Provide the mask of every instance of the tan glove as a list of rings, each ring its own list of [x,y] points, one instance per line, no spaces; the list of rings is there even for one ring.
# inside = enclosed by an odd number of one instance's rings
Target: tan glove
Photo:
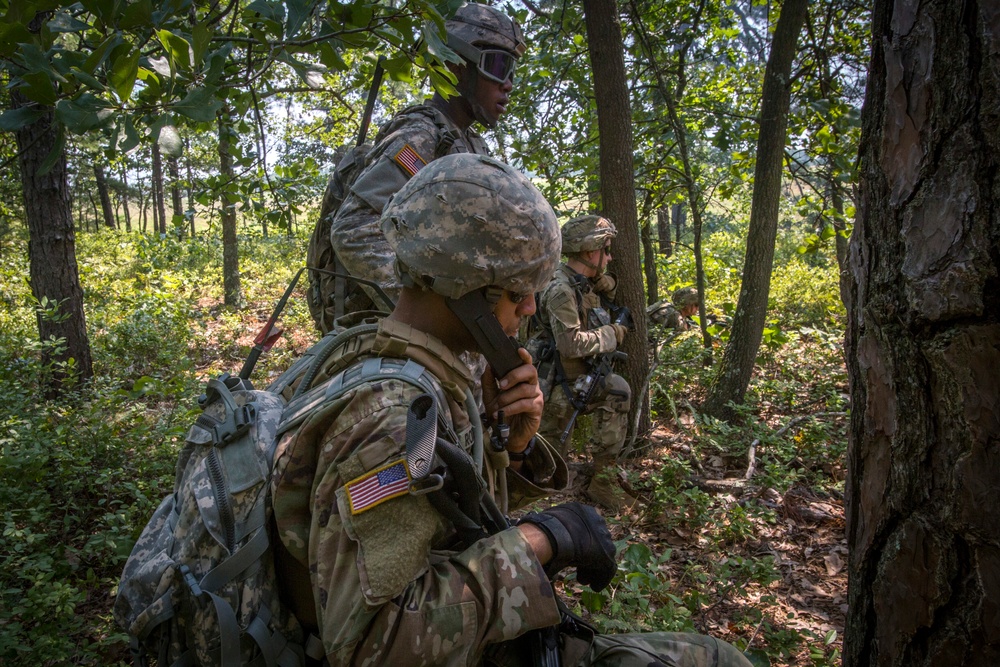
[[[623,325],[617,324],[610,324],[609,326],[613,328],[614,334],[616,339],[617,345],[621,345],[628,331],[627,327]]]
[[[606,293],[610,294],[614,292],[616,287],[616,280],[614,276],[608,273],[604,273],[594,281],[593,287],[594,291],[600,293]]]

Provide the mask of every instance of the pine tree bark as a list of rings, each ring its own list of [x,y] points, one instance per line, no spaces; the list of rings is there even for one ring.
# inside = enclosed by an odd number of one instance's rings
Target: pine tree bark
[[[112,204],[106,179],[103,168],[98,162],[93,163],[93,169],[95,177],[96,187],[98,191],[104,225],[112,230],[117,228],[115,213]]]
[[[621,371],[632,387],[638,388],[644,385],[649,366],[646,321],[641,315],[645,309],[634,182],[632,126],[624,58],[624,49],[618,9],[615,0],[583,0],[598,120],[600,160],[600,189],[603,212],[617,227],[618,233],[613,245],[615,250],[612,268],[618,280],[617,301],[635,313],[636,328],[624,339],[624,350],[629,356]],[[638,432],[646,433],[650,427],[646,396],[633,396],[629,424],[636,424],[638,412]]]
[[[781,194],[784,151],[787,139],[787,123],[790,100],[790,81],[791,65],[796,52],[798,35],[805,19],[808,0],[785,0],[776,27],[769,56],[765,69],[750,221],[740,294],[731,327],[731,335],[714,381],[710,388],[703,407],[705,413],[724,420],[732,420],[736,415],[728,403],[742,403],[754,366],[765,324]]]
[[[54,113],[47,108],[44,115],[33,123],[18,130],[16,136],[26,220],[29,231],[29,272],[32,294],[37,301],[58,304],[59,317],[45,317],[39,308],[36,314],[40,340],[62,339],[66,342],[63,348],[44,347],[44,362],[72,362],[75,368],[71,374],[56,372],[46,393],[51,396],[93,376],[93,364],[86,327],[83,300],[75,252],[75,237],[68,183],[65,151],[61,150],[58,158],[47,172],[42,172],[43,163],[57,144],[58,131],[54,125]],[[13,108],[27,105],[27,100],[14,88],[10,93]]]
[[[183,218],[184,213],[180,187],[179,167],[177,158],[172,156],[167,159],[168,172],[170,177],[170,188],[172,207],[172,225],[179,236],[183,236],[186,228],[179,223]]]
[[[849,292],[846,354],[852,399],[846,506],[849,553],[848,611],[844,649],[844,667],[964,666],[991,667],[1000,663],[1000,417],[1000,107],[1000,36],[997,4],[964,0],[933,0],[916,6],[911,3],[875,0],[872,57],[862,121],[859,205],[848,258],[853,282]]]
[[[152,145],[152,164],[151,197],[153,207],[154,231],[162,236],[166,235],[165,209],[164,200],[163,175],[161,154],[158,144],[154,142]]]

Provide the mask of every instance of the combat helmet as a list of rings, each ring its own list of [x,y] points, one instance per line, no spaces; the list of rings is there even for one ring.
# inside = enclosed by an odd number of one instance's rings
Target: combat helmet
[[[678,308],[683,308],[689,306],[696,306],[699,302],[699,296],[697,288],[689,286],[674,291],[671,297],[672,303]]]
[[[446,21],[445,25],[449,47],[471,63],[480,63],[480,52],[484,49],[501,49],[518,58],[524,54],[526,47],[522,31],[517,21],[495,8],[487,5],[471,2],[463,5],[458,9],[454,16]]]
[[[454,299],[488,286],[497,286],[518,294],[534,293],[546,285],[559,262],[560,240],[558,224],[553,209],[526,176],[515,169],[492,158],[474,154],[465,153],[445,156],[426,165],[390,199],[381,216],[381,227],[396,256],[396,272],[403,285],[431,290],[447,298]]]
[[[605,244],[606,240],[615,238],[617,234],[615,226],[606,218],[595,215],[587,215],[572,219],[564,224],[561,231],[562,243],[562,250],[564,254],[572,254],[601,249]]]

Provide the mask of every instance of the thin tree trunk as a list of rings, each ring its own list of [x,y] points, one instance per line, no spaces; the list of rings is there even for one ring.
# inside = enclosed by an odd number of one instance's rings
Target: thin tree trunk
[[[641,238],[643,253],[643,267],[646,280],[646,300],[647,304],[652,304],[657,300],[658,290],[657,262],[656,260],[657,256],[653,245],[650,227],[648,223],[641,226]]]
[[[675,229],[675,242],[679,244],[681,241],[686,219],[686,212],[682,204],[676,204],[672,206],[672,218]],[[685,143],[685,153],[687,151]]]
[[[669,207],[662,207],[656,211],[659,248],[659,252],[668,258],[672,256],[673,246],[671,235],[669,211]]]
[[[178,162],[176,157],[172,156],[167,159],[168,172],[170,177],[170,187],[173,216],[171,223],[179,237],[183,237],[185,228],[181,223],[184,214],[179,180],[180,182]]]
[[[196,234],[195,221],[195,205],[193,192],[194,190],[194,181],[189,141],[185,136],[185,157],[187,176],[186,192],[187,196],[187,210],[190,215],[189,226],[190,224],[190,235],[193,240]]]
[[[228,193],[228,188],[224,188],[221,194],[221,215],[223,238],[223,275],[225,304],[238,309],[242,304],[239,264],[235,201]],[[232,131],[228,109],[223,109],[218,116],[218,131],[219,135],[218,150],[220,161],[220,172],[224,186],[228,186],[235,178],[230,151],[230,146]]]
[[[127,168],[123,163],[121,173],[123,190],[122,188],[121,199],[123,203],[124,211],[124,216],[126,228],[126,233],[130,234],[132,231],[132,225],[129,199],[128,194],[128,173]]]
[[[1000,232],[998,176],[1000,132],[995,113],[1000,106],[1000,75],[995,56],[1000,50],[996,3],[955,0],[922,3],[918,12],[908,3],[876,0],[873,17],[873,49],[862,121],[858,214],[851,241],[846,355],[852,398],[846,501],[848,547],[848,603],[843,667],[991,667],[1000,664],[1000,367],[1000,289]]]
[[[162,164],[161,155],[158,144],[155,141],[152,145],[152,167],[151,196],[153,207],[154,227],[154,231],[164,237],[166,233],[165,211],[164,198]]]
[[[618,280],[617,300],[636,314],[644,312],[642,270],[638,262],[640,257],[634,180],[632,125],[624,57],[624,47],[616,0],[583,0],[598,121],[600,156],[600,189],[603,212],[617,227],[615,269]],[[622,374],[632,386],[642,387],[648,372],[647,334],[645,317],[635,316],[635,330],[624,339],[624,350],[628,355]],[[650,427],[647,396],[633,396],[629,424],[638,424],[638,432],[647,433]]]
[[[54,112],[46,108],[44,115],[35,122],[16,131],[16,137],[26,219],[29,231],[29,273],[33,297],[40,303],[47,303],[46,309],[57,311],[60,317],[46,317],[40,307],[36,312],[40,340],[44,342],[54,339],[65,341],[63,349],[43,346],[43,360],[47,362],[72,362],[72,372],[67,373],[57,369],[48,388],[50,397],[69,387],[73,383],[91,378],[93,374],[92,358],[86,328],[83,299],[75,253],[75,239],[69,194],[65,151],[61,149],[58,159],[47,172],[43,173],[41,167],[47,156],[56,148],[59,132],[54,124]],[[16,88],[10,91],[13,109],[29,104]],[[39,22],[40,13],[32,23]]]
[[[117,227],[114,213],[106,179],[102,165],[95,160],[93,167],[94,174],[104,222],[105,226],[111,229],[116,229]]]
[[[720,419],[731,420],[736,414],[729,404],[741,404],[753,370],[765,323],[776,236],[783,170],[783,159],[787,136],[787,120],[790,101],[790,81],[791,65],[796,52],[798,35],[805,20],[808,0],[785,0],[779,17],[766,67],[763,87],[752,205],[741,289],[731,328],[730,338],[714,381],[709,390],[704,406],[705,412]]]

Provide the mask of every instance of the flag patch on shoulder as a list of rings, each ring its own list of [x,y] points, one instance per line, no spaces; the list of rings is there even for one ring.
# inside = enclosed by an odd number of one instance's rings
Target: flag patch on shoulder
[[[400,165],[407,174],[411,177],[415,175],[421,168],[427,164],[425,160],[407,143],[397,153],[393,158],[396,163]]]
[[[404,458],[365,474],[346,484],[346,488],[352,516],[372,508],[385,501],[408,493],[408,487],[410,475]]]

